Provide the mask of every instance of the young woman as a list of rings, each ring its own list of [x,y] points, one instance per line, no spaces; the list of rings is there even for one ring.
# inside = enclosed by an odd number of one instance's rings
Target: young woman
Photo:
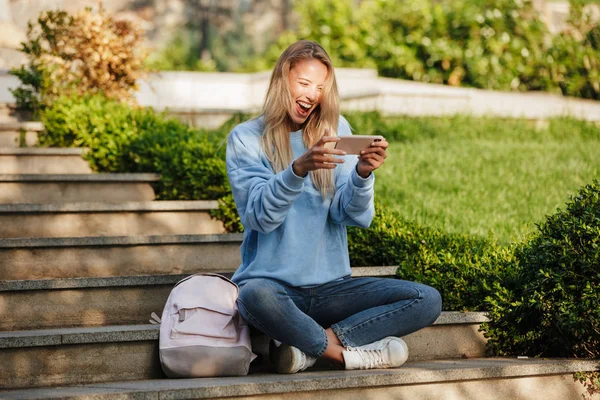
[[[230,134],[227,149],[227,170],[238,212],[245,230],[241,248],[242,264],[232,278],[240,287],[238,304],[241,315],[250,324],[272,338],[270,357],[279,373],[295,373],[313,365],[319,356],[348,369],[399,367],[408,359],[408,348],[400,337],[434,323],[441,311],[441,297],[435,289],[425,285],[401,280],[380,278],[351,278],[346,229],[348,225],[369,227],[374,214],[374,171],[384,163],[388,144],[385,140],[373,143],[357,157],[332,148],[340,136],[351,135],[350,125],[339,113],[339,99],[333,66],[325,50],[317,43],[303,40],[295,43],[283,52],[274,69],[261,116],[236,126]]]

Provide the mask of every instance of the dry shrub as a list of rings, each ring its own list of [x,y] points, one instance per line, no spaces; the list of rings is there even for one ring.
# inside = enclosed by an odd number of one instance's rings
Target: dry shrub
[[[29,23],[27,35],[28,40],[23,45],[23,51],[28,55],[29,65],[10,71],[21,79],[22,86],[13,92],[20,107],[37,109],[51,103],[57,96],[67,94],[86,94],[101,93],[110,98],[121,100],[133,101],[133,91],[137,89],[136,81],[144,75],[143,61],[146,55],[139,47],[143,32],[133,22],[125,20],[117,20],[100,7],[97,13],[88,8],[72,15],[64,11],[49,11],[41,14],[36,23]]]

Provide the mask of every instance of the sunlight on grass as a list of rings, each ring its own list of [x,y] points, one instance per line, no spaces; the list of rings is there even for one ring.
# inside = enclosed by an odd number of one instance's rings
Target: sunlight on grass
[[[481,120],[461,117],[444,123],[450,128],[439,128],[436,134],[422,139],[412,136],[408,140],[391,141],[387,162],[377,174],[376,190],[378,197],[406,218],[453,232],[468,233],[485,236],[491,233],[505,243],[522,238],[548,215],[553,213],[584,185],[600,177],[600,128],[570,120],[554,120],[547,129],[537,131],[524,121]],[[443,118],[435,122],[443,127]],[[402,121],[403,128],[408,119]]]

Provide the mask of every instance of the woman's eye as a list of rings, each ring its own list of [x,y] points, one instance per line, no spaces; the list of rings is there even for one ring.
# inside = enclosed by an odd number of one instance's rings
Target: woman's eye
[[[305,82],[300,82],[301,86],[304,86],[305,87],[309,85]]]

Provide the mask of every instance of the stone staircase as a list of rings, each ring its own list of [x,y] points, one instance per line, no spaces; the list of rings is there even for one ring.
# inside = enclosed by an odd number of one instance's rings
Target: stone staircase
[[[222,225],[208,217],[208,211],[216,206],[215,202],[177,201],[156,201],[150,184],[160,177],[149,174],[92,174],[78,150],[22,148],[0,144],[0,361],[0,399],[126,399],[251,398],[256,399],[305,398],[339,399],[358,398],[431,399],[581,399],[582,386],[573,382],[572,372],[597,369],[594,361],[485,358],[485,337],[477,330],[486,317],[483,313],[444,312],[434,325],[406,337],[411,353],[408,364],[396,370],[338,371],[321,364],[309,372],[286,376],[271,374],[265,355],[267,339],[258,335],[253,337],[254,351],[262,355],[247,377],[165,380],[158,359],[158,326],[147,324],[151,312],[160,313],[173,285],[185,275],[201,271],[232,273],[238,265],[241,235],[224,233]],[[393,276],[395,267],[354,267],[354,276]],[[0,105],[0,122],[23,123],[6,120]],[[24,136],[13,134],[14,144]]]
[[[31,122],[13,121],[9,120],[5,117],[0,119],[0,146],[7,148],[11,148],[33,146],[38,143],[38,139],[37,134],[43,130],[43,125],[38,122]]]

